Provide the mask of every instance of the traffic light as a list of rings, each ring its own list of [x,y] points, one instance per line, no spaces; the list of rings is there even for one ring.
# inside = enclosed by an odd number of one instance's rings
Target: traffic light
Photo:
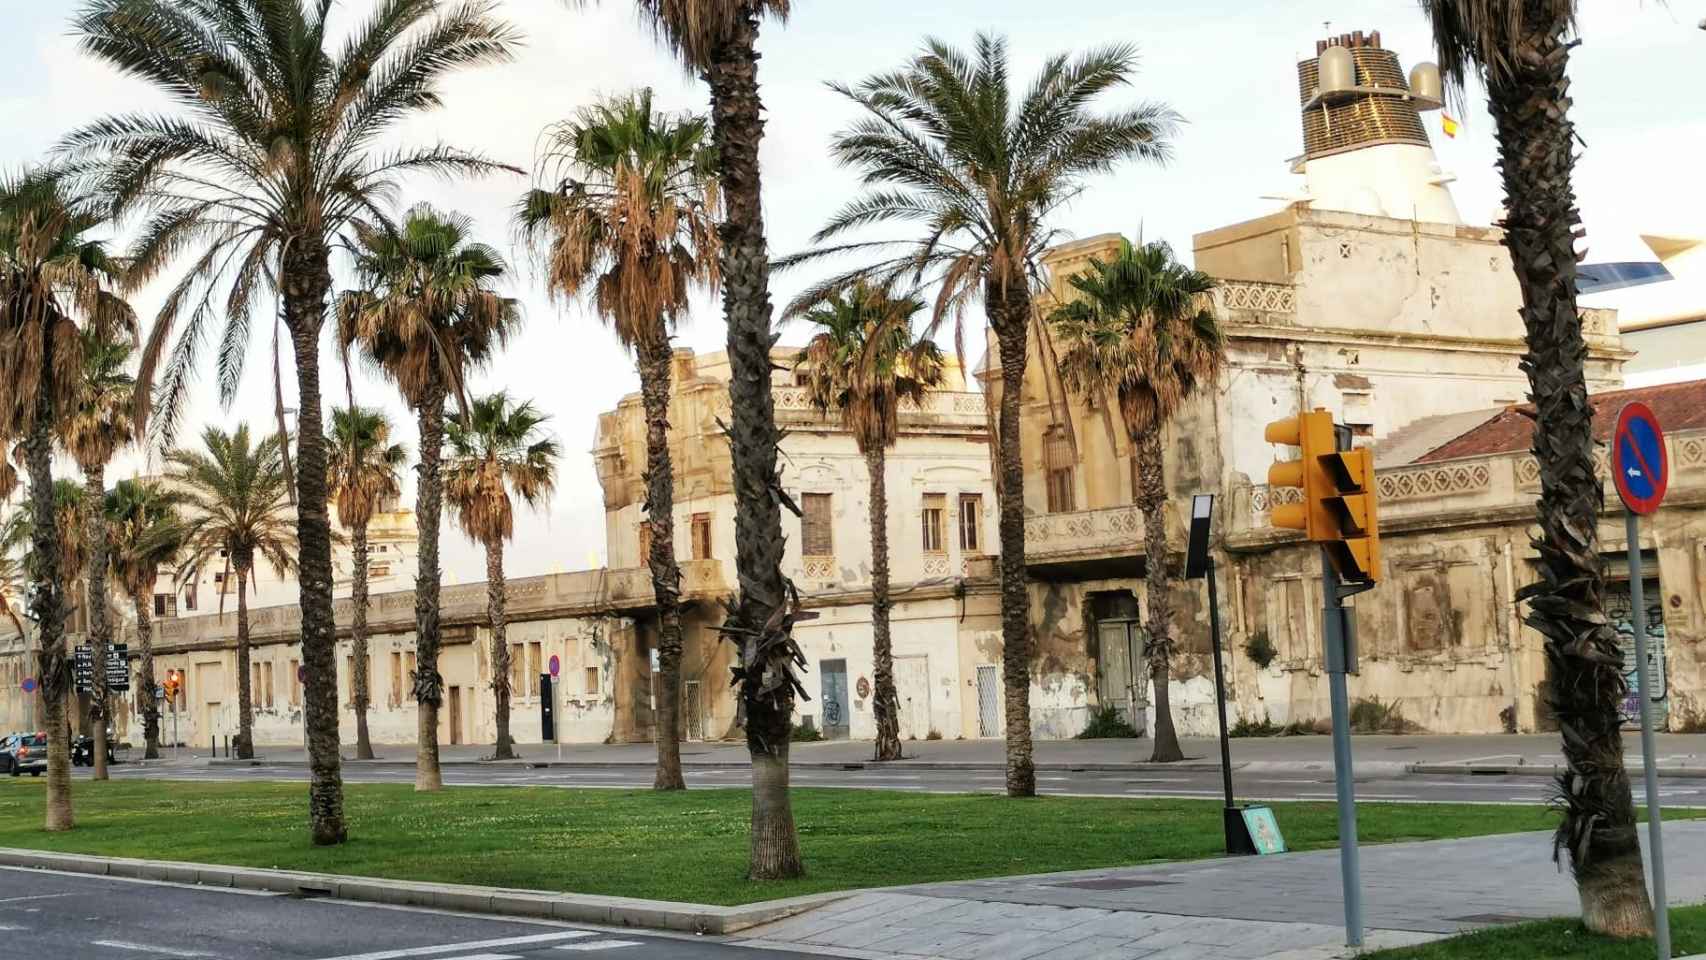
[[[182,677],[180,671],[173,669],[168,671],[164,684],[167,701],[175,701],[182,682]]]
[[[1270,522],[1275,527],[1302,531],[1309,540],[1322,543],[1341,578],[1349,582],[1374,583],[1381,578],[1376,492],[1372,451],[1366,448],[1351,449],[1348,430],[1336,427],[1327,411],[1319,409],[1268,424],[1264,432],[1267,442],[1300,447],[1300,459],[1273,463],[1268,474],[1271,495],[1289,487],[1301,491],[1298,503],[1270,504]]]

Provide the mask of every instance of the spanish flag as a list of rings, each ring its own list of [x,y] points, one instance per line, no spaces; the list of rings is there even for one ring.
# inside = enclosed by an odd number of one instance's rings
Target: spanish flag
[[[1447,137],[1456,138],[1461,125],[1452,117],[1442,111],[1441,115],[1443,131]]]

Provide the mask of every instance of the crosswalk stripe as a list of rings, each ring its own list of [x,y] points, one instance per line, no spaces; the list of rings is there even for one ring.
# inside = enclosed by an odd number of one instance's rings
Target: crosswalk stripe
[[[562,931],[562,932],[411,948],[326,958],[324,960],[403,960],[407,958],[426,957],[441,954],[453,954],[459,951],[541,944],[590,937],[595,935],[587,931]]]
[[[642,945],[635,941],[609,940],[607,941],[590,941],[582,943],[558,945],[555,949],[562,950],[588,952]]]

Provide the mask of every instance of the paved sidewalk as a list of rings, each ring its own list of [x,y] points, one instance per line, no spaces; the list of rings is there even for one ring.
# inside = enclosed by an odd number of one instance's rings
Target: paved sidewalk
[[[948,957],[957,960],[1102,960],[1242,960],[1269,957],[1302,960],[1344,955],[1338,852],[1321,851],[1275,857],[1213,861],[940,884],[864,894],[752,932],[753,941],[876,958]],[[1572,880],[1553,863],[1549,833],[1372,846],[1361,849],[1365,922],[1376,945],[1410,943],[1476,928],[1570,914],[1580,910]],[[1670,896],[1677,905],[1706,900],[1706,822],[1678,822],[1665,827]]]
[[[1543,773],[1561,761],[1557,734],[1466,736],[1358,736],[1352,739],[1358,774],[1398,774],[1417,766],[1454,773],[1528,768]],[[1233,739],[1231,746],[1234,765],[1244,770],[1332,770],[1331,737],[1321,736]],[[1035,746],[1037,763],[1043,768],[1127,767],[1147,762],[1152,743],[1142,740],[1038,741]],[[909,764],[1002,768],[1005,748],[999,739],[960,741],[915,741],[904,744]],[[560,762],[578,764],[653,764],[656,748],[645,743],[613,745],[564,744]],[[1706,734],[1660,734],[1656,740],[1661,771],[1706,771]],[[866,740],[793,745],[791,760],[796,764],[858,764],[871,760],[872,744]],[[744,765],[749,761],[744,743],[684,743],[682,758],[686,765]],[[1192,738],[1182,741],[1187,765],[1218,767],[1218,745],[1214,739]],[[444,745],[440,749],[444,763],[474,763],[492,755],[491,745]],[[268,763],[305,763],[305,753],[300,745],[259,745],[256,752]],[[559,747],[549,744],[519,744],[522,763],[558,763]],[[380,762],[414,763],[414,745],[375,745]],[[1638,735],[1626,737],[1626,751],[1632,768],[1639,768],[1640,752]],[[184,755],[206,757],[205,747],[185,750]],[[354,747],[344,744],[346,759]]]

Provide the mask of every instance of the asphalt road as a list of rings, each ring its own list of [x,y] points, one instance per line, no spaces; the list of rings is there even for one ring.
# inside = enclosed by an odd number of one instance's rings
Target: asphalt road
[[[444,912],[299,898],[275,894],[91,877],[0,867],[0,956],[53,960],[410,960],[531,960],[614,957],[620,960],[775,960],[806,955],[735,947],[704,939],[669,938],[546,923],[477,917]]]
[[[1540,804],[1548,801],[1556,787],[1547,777],[1401,774],[1357,778],[1357,798],[1369,802],[1500,803]],[[1194,769],[1174,771],[1106,772],[1039,771],[1039,790],[1044,794],[1212,799],[1222,796],[1221,778],[1217,770]],[[1000,771],[866,766],[854,769],[796,768],[791,776],[795,786],[891,790],[939,793],[1001,793],[1005,782]],[[572,788],[646,788],[652,785],[653,769],[644,765],[527,766],[515,764],[452,764],[442,768],[446,785],[537,786]],[[300,764],[261,764],[254,766],[203,765],[113,766],[114,777],[186,780],[304,780],[308,774]],[[1239,800],[1335,800],[1331,771],[1323,773],[1234,774],[1235,789]],[[1660,800],[1669,807],[1706,807],[1706,779],[1667,778],[1661,782]],[[342,766],[346,782],[414,782],[413,765],[353,763]],[[742,787],[750,784],[750,773],[740,768],[686,768],[689,787]],[[1635,787],[1637,802],[1644,802],[1644,791],[1638,778]]]

